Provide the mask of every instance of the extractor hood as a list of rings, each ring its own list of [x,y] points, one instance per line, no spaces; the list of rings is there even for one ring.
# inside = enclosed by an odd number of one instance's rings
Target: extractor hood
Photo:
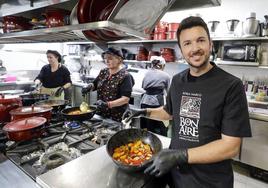
[[[133,37],[142,38],[146,38],[148,34],[167,11],[172,11],[199,7],[216,6],[220,5],[221,0],[152,0],[129,0],[123,6],[122,2],[126,0],[118,0],[116,5],[109,17],[107,21],[103,21],[57,27],[42,29],[0,34],[0,44],[17,43],[29,43],[52,42],[75,42],[88,41],[91,39],[87,39],[78,35],[76,31],[89,31],[103,30],[116,33],[125,38]],[[63,7],[70,10],[70,7],[62,5],[71,5],[71,11],[73,7],[79,0],[4,0],[0,0],[0,18],[6,15],[14,14],[21,15],[30,15],[34,12],[40,14],[39,10],[43,7],[52,6],[50,5]]]

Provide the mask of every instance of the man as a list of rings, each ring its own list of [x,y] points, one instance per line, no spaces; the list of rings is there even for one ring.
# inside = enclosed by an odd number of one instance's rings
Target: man
[[[152,66],[152,68],[146,73],[142,82],[142,88],[146,91],[143,95],[141,101],[141,108],[156,108],[164,105],[164,93],[166,93],[170,83],[170,77],[167,73],[163,71],[166,63],[164,58],[160,56],[152,56],[150,59]],[[167,131],[168,129],[162,121],[150,120],[152,119],[145,118],[141,118],[140,123],[140,127],[161,135],[166,136],[167,136]]]
[[[96,103],[97,107],[97,114],[98,114],[106,118],[111,118],[116,121],[120,122],[123,114],[127,108],[130,98],[132,90],[133,85],[133,81],[131,75],[127,71],[122,65],[123,61],[123,56],[120,50],[112,47],[105,51],[102,55],[107,67],[101,70],[99,74],[93,82],[86,87],[81,90],[83,96],[90,91],[97,90],[97,99],[98,99]]]
[[[210,54],[212,49],[212,44],[206,23],[199,17],[188,17],[182,21],[177,33],[178,44],[185,59],[189,65],[188,69],[174,76],[167,97],[167,104],[163,107],[155,109],[138,110],[133,112],[132,116],[146,115],[152,118],[165,119],[173,119],[172,134],[170,149],[161,151],[155,158],[153,162],[144,172],[152,175],[161,176],[170,171],[175,187],[185,188],[202,188],[215,187],[220,188],[233,187],[233,173],[230,159],[238,154],[240,147],[242,137],[250,137],[251,135],[246,97],[243,88],[241,80],[217,67],[214,63],[209,61]]]

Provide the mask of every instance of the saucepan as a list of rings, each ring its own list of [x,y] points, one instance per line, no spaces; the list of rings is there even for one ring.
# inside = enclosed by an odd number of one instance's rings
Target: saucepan
[[[22,106],[24,107],[19,107],[10,111],[11,119],[12,120],[22,119],[35,116],[44,117],[49,121],[51,120],[52,112],[52,107],[44,106]]]
[[[54,108],[51,110],[54,112],[59,112],[64,109],[69,102],[68,100],[57,100],[49,99],[47,100],[43,100],[39,101],[34,104],[36,106],[45,106]]]
[[[91,106],[90,106],[89,110],[86,112],[82,112],[80,111],[80,107],[75,107],[67,108],[62,110],[61,113],[65,119],[73,121],[82,121],[91,119],[95,114],[96,112],[96,108]]]
[[[19,107],[20,106],[22,106],[22,102],[21,98],[15,96],[7,97],[3,96],[5,95],[0,95],[0,122],[9,122],[11,119],[11,117],[9,113],[10,111]]]
[[[124,129],[120,131],[119,131],[110,138],[106,146],[106,150],[108,154],[116,165],[117,166],[121,169],[128,172],[132,172],[139,171],[145,169],[152,160],[155,154],[157,154],[161,149],[162,151],[162,144],[160,140],[157,136],[150,132],[142,129],[132,128],[130,129]],[[125,164],[116,160],[113,158],[114,150],[119,147],[123,145],[128,144],[131,142],[137,141],[140,140],[145,144],[149,144],[151,148],[153,153],[152,157],[139,165],[131,165]]]
[[[46,118],[42,117],[31,117],[29,118],[21,119],[10,122],[3,127],[3,130],[6,134],[9,140],[16,141],[23,141],[30,140],[33,138],[37,138],[41,136],[45,131],[46,122],[47,122]]]

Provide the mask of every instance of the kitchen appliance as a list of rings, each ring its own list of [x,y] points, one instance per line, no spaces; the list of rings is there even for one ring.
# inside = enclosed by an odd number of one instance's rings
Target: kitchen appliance
[[[235,61],[248,62],[256,62],[257,60],[257,45],[251,44],[238,44],[234,45],[224,45],[223,48],[223,60]]]
[[[229,19],[231,20],[227,20],[226,22],[228,30],[228,33],[226,34],[233,36],[235,36],[235,33],[234,32],[239,22],[239,20],[235,19]]]
[[[260,29],[261,31],[260,36],[267,37],[268,35],[268,15],[266,15],[264,16],[265,20],[264,22],[260,24]]]
[[[257,34],[259,27],[259,20],[256,20],[256,15],[255,13],[251,13],[250,15],[251,16],[247,18],[246,21],[243,22],[243,37],[255,37]]]
[[[5,143],[6,149],[5,155],[20,169],[34,180],[38,176],[47,172],[55,168],[94,150],[99,147],[105,144],[110,137],[116,132],[121,129],[121,123],[119,123],[109,119],[103,119],[97,116],[88,121],[78,122],[73,122],[61,120],[56,120],[46,125],[45,132],[42,136],[33,138],[29,140],[16,142],[12,141],[2,142]],[[0,124],[0,136],[3,132],[2,127]]]
[[[214,36],[215,34],[215,32],[220,22],[218,21],[210,21],[208,22],[208,26],[210,33],[210,35]]]

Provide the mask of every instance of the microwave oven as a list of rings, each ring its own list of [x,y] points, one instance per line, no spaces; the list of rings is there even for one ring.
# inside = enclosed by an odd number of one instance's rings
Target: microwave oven
[[[252,62],[257,62],[257,45],[249,44],[240,44],[242,45],[235,44],[237,45],[227,45],[223,46],[223,60],[234,61]]]

